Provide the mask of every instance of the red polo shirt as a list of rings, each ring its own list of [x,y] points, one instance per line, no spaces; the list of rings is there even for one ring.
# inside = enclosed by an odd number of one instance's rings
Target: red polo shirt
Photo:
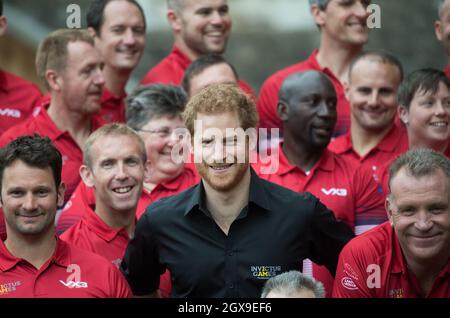
[[[350,132],[333,140],[328,147],[330,150],[339,155],[352,164],[355,168],[361,165],[365,166],[372,171],[374,176],[377,181],[381,180],[387,162],[391,162],[401,154],[407,151],[408,147],[408,139],[406,130],[402,124],[396,123],[381,141],[371,150],[364,156],[362,157],[353,149]]]
[[[403,255],[402,250],[395,232],[388,221],[379,226],[350,241],[341,252],[336,273],[336,283],[333,290],[333,297],[350,297],[355,298],[359,297],[382,298],[415,298],[422,297],[417,279],[409,270]],[[426,297],[431,298],[450,298],[450,259],[437,277],[430,292]],[[377,275],[380,279],[379,286],[375,285]]]
[[[199,182],[200,178],[193,164],[186,164],[182,173],[176,178],[158,185],[150,192],[144,188],[143,192],[137,206],[136,215],[138,219],[144,213],[147,206],[159,199],[176,194],[193,186]],[[95,205],[95,193],[93,189],[86,186],[84,182],[80,182],[72,196],[66,204],[62,213],[57,221],[57,233],[61,233],[65,231],[71,226],[81,220],[85,210],[89,209],[89,205]]]
[[[192,62],[189,57],[178,48],[174,45],[169,55],[165,57],[162,61],[149,71],[142,80],[140,84],[157,84],[155,83],[165,84],[180,85],[184,76],[184,73],[189,66]],[[255,98],[255,94],[253,90],[249,84],[242,80],[239,80],[239,85],[243,91],[249,94]]]
[[[323,68],[318,62],[316,58],[318,51],[317,49],[312,52],[308,59],[297,64],[290,66],[275,73],[268,78],[264,83],[261,89],[258,100],[257,107],[260,118],[259,127],[264,128],[278,128],[282,130],[282,123],[277,114],[277,106],[279,91],[284,80],[289,76],[295,73],[304,71],[313,70],[320,71],[327,75],[333,83],[337,96],[337,109],[338,117],[334,133],[334,136],[338,136],[347,132],[350,127],[350,106],[345,96],[344,87],[332,72],[327,68]]]
[[[0,70],[0,135],[4,133],[9,128],[23,121],[32,114],[34,108],[38,106],[42,96],[40,91],[37,86],[13,74]]]
[[[89,205],[83,212],[82,219],[62,234],[60,236],[61,239],[84,250],[89,251],[104,257],[118,268],[119,267],[129,241],[129,236],[125,228],[116,229],[109,227],[94,211],[94,207]]]
[[[90,252],[84,251],[58,239],[55,251],[51,258],[39,269],[24,260],[11,255],[2,241],[0,241],[0,297],[21,298],[89,298],[93,297],[100,298],[127,298],[132,296],[128,284],[118,269],[102,257]]]
[[[443,69],[443,73],[444,72],[446,76],[450,78],[450,64],[449,64]]]
[[[299,168],[289,163],[280,146],[278,149],[279,153],[279,167],[276,172],[269,174],[262,173],[262,168],[267,168],[269,164],[258,163],[253,167],[259,176],[269,181],[273,182],[297,192],[309,192],[316,196],[335,214],[336,218],[345,222],[354,229],[356,234],[360,233],[387,220],[387,216],[384,206],[384,200],[385,196],[380,187],[373,179],[370,172],[364,168],[356,169],[344,159],[327,150],[317,164],[307,174]],[[328,295],[331,295],[333,279],[326,267],[313,264],[312,275],[323,283]]]
[[[46,110],[50,102],[49,100],[39,108],[39,112],[33,117],[28,118],[26,121],[6,131],[0,138],[0,147],[4,146],[16,138],[20,136],[37,134],[49,137],[57,149],[61,152],[63,161],[62,178],[66,186],[65,197],[65,202],[69,199],[72,193],[81,180],[78,170],[82,163],[83,158],[82,151],[70,134],[66,131],[61,131],[52,120],[49,116]],[[103,124],[97,119],[92,118],[92,132]]]
[[[101,107],[100,112],[94,115],[94,117],[99,117],[102,122],[108,123],[117,122],[124,123],[126,122],[125,117],[125,102],[126,94],[121,96],[115,96],[104,86],[101,101]]]

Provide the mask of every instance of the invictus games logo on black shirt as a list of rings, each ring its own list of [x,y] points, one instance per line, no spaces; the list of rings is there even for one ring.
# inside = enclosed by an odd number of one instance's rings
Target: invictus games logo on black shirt
[[[277,275],[281,273],[281,266],[270,266],[264,265],[262,266],[251,266],[251,270],[252,274],[253,277],[259,279],[268,279]]]

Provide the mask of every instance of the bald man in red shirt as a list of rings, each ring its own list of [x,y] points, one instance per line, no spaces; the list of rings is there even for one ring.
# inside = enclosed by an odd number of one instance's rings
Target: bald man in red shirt
[[[315,71],[308,71],[290,75],[283,83],[280,92],[280,99],[278,105],[278,113],[283,122],[285,134],[284,142],[280,144],[278,148],[272,150],[271,157],[278,153],[279,165],[274,171],[269,171],[269,166],[261,163],[255,165],[255,171],[263,178],[298,192],[310,192],[321,200],[329,209],[333,211],[336,218],[345,222],[358,234],[383,222],[387,219],[383,205],[384,201],[384,195],[380,187],[373,179],[370,171],[363,167],[355,168],[352,163],[328,150],[327,146],[331,138],[336,119],[336,105],[337,99],[331,80],[321,72]],[[327,269],[314,264],[312,268],[312,275],[324,284],[328,298],[332,293],[333,279]],[[311,262],[306,262],[302,271],[310,273]]]

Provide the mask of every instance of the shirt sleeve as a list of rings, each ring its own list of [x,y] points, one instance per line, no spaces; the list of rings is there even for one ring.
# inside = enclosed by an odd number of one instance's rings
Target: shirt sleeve
[[[367,284],[367,275],[365,266],[366,262],[360,246],[356,248],[352,241],[341,251],[335,277],[332,296],[334,298],[362,298],[373,297]]]
[[[333,213],[315,197],[311,195],[313,206],[311,223],[309,227],[308,238],[310,249],[310,259],[315,263],[319,265],[325,265],[332,275],[335,275],[339,254],[347,242],[351,240],[354,236],[352,229],[345,223],[336,219]]]
[[[111,289],[110,296],[112,298],[131,298],[133,295],[129,286],[127,282],[122,274],[116,267],[111,264],[109,278],[110,276],[110,285]]]
[[[382,188],[381,183],[376,181],[372,172],[366,166],[360,166],[355,172],[353,180],[355,203],[355,234],[358,235],[386,221],[387,219],[387,214],[384,206],[385,194]]]
[[[129,243],[125,252],[120,268],[129,284],[134,295],[139,296],[151,294],[158,289],[160,276],[164,272],[165,268],[159,263],[159,259],[158,244],[153,234],[148,218],[148,213],[145,213],[140,219],[137,225],[134,238]]]

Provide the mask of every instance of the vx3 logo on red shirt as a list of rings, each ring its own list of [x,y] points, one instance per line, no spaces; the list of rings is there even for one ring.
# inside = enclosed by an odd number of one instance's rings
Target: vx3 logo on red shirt
[[[88,286],[87,282],[82,282],[81,279],[81,269],[79,265],[75,264],[70,264],[67,268],[67,272],[72,274],[68,276],[66,282],[59,280],[60,283],[69,288],[88,288]]]

